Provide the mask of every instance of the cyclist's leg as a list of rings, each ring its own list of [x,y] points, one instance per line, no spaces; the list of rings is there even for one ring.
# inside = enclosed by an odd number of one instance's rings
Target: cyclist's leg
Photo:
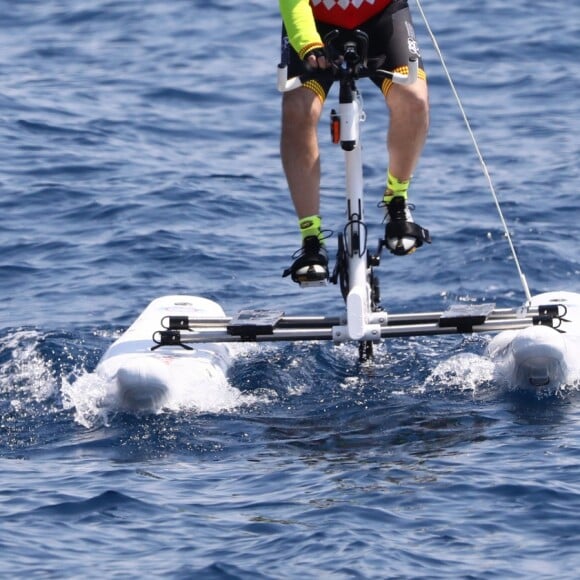
[[[317,129],[322,109],[322,102],[313,91],[302,87],[283,95],[282,108],[282,131],[280,144],[281,158],[292,200],[299,219],[320,214],[320,162]]]
[[[388,80],[377,82],[383,93],[390,112],[390,121],[387,139],[390,173],[401,181],[409,180],[417,164],[426,140],[429,124],[429,113],[428,90],[422,60],[419,59],[419,79],[413,85],[400,85]],[[409,52],[409,39],[416,43],[411,15],[406,0],[394,0],[388,8],[374,20],[370,31],[371,49],[375,55],[384,54],[386,58],[383,69],[406,72]]]
[[[385,238],[388,247],[394,253],[400,255],[411,253],[425,241],[430,242],[429,232],[414,223],[406,201],[410,181],[424,146],[429,126],[429,113],[428,90],[422,60],[419,59],[419,79],[411,85],[396,84],[389,80],[377,81],[376,84],[381,88],[390,112],[390,121],[387,136],[387,147],[389,159],[389,169],[387,175],[387,184],[383,199],[387,207],[387,226]],[[395,0],[392,4],[372,22],[369,34],[371,40],[370,57],[385,55],[385,61],[381,68],[406,73],[409,55],[409,43],[416,43],[410,12],[406,0]]]
[[[281,160],[296,213],[302,238],[302,247],[291,267],[285,271],[284,275],[291,275],[293,280],[302,284],[311,282],[324,281],[328,278],[328,259],[323,240],[320,212],[320,160],[317,130],[325,98],[330,86],[325,86],[315,81],[308,81],[304,86],[284,94],[282,100],[282,130],[280,144]],[[288,66],[289,77],[298,76],[304,72],[303,64],[296,53],[288,44],[283,30],[283,60]]]
[[[299,219],[320,214],[320,162],[317,129],[326,96],[330,87],[315,81],[309,81],[304,87],[285,93],[282,99],[282,128],[280,150],[282,163],[295,209]],[[305,72],[302,61],[288,43],[286,32],[282,30],[282,61],[288,63],[288,77],[297,76]]]

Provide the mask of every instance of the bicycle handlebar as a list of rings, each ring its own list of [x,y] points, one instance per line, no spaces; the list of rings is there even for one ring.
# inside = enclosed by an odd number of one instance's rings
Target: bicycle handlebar
[[[418,58],[415,56],[410,56],[408,63],[408,74],[380,69],[370,69],[365,66],[360,68],[354,73],[348,70],[337,68],[332,65],[326,69],[310,72],[288,79],[287,74],[287,65],[283,64],[278,64],[277,85],[278,91],[283,92],[287,92],[298,88],[308,81],[318,78],[330,77],[334,80],[339,80],[348,76],[353,79],[364,78],[368,78],[391,79],[394,83],[404,85],[411,85],[417,80],[418,72]]]
[[[374,60],[378,63],[376,67],[368,67],[367,56],[369,41],[368,35],[360,30],[356,30],[344,38],[338,30],[332,30],[324,38],[325,53],[330,66],[322,70],[318,69],[290,79],[287,78],[287,64],[278,64],[278,75],[277,84],[279,92],[285,92],[293,90],[301,86],[308,80],[319,79],[338,80],[342,83],[348,83],[363,78],[390,79],[395,83],[405,85],[412,85],[417,80],[419,55],[416,48],[416,44],[412,38],[408,38],[408,74],[380,69],[380,58]],[[336,49],[342,39],[343,44]]]

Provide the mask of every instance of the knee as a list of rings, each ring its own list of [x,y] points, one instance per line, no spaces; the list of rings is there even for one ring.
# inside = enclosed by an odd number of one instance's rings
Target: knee
[[[428,96],[426,91],[413,91],[410,96],[409,100],[413,113],[422,116],[428,116],[429,112],[429,103]]]
[[[396,85],[393,86],[387,97],[387,103],[392,113],[396,114],[398,112],[402,114],[416,118],[428,118],[429,114],[429,105],[428,92],[425,83],[420,81],[412,85],[408,86]]]
[[[306,127],[316,127],[320,118],[322,106],[319,98],[311,91],[307,89],[299,89],[284,94],[282,102],[282,117],[283,127],[287,129],[295,127],[304,129]]]

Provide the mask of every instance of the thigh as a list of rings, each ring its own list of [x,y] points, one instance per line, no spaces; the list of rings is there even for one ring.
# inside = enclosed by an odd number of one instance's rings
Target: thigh
[[[411,15],[407,0],[394,0],[385,10],[370,21],[362,28],[369,36],[369,59],[385,57],[381,68],[392,71],[405,69],[408,64],[409,56],[409,47],[412,42],[417,51],[419,51]],[[419,67],[422,72],[421,75],[424,79],[424,68],[423,61],[419,57]],[[375,81],[378,86],[383,85],[382,81]]]
[[[282,119],[284,128],[301,131],[307,128],[317,127],[322,111],[324,101],[320,97],[316,91],[307,86],[304,86],[284,93],[282,97]]]

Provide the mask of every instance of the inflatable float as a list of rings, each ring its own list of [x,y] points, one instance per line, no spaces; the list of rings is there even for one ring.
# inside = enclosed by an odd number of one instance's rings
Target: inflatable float
[[[555,329],[551,326],[535,325],[523,329],[502,331],[493,338],[487,348],[487,354],[496,365],[498,378],[514,388],[527,389],[556,389],[576,379],[580,350],[580,294],[566,291],[552,291],[533,296],[531,306],[536,307],[554,304],[562,309],[560,322]]]
[[[120,408],[132,411],[156,412],[185,398],[193,396],[200,400],[222,389],[228,389],[227,373],[234,355],[240,349],[231,340],[276,340],[271,328],[264,330],[264,312],[245,311],[235,321],[227,317],[219,304],[203,297],[181,295],[160,297],[152,301],[135,321],[107,350],[98,364],[96,372],[109,386]],[[495,365],[497,379],[513,388],[528,389],[556,389],[573,381],[578,374],[580,346],[580,293],[557,291],[536,295],[525,308],[540,309],[553,306],[559,311],[551,324],[531,324],[515,329],[500,330],[490,341],[485,353]],[[160,329],[169,318],[186,320],[194,326],[167,333],[176,340],[159,340]],[[399,336],[444,331],[448,329],[432,324],[418,332],[397,326],[395,318],[393,330]],[[315,326],[313,338],[318,340],[327,338],[316,327],[319,321],[307,320]],[[284,334],[279,339],[304,340],[302,332],[298,337]],[[472,328],[485,332],[486,326]],[[263,337],[256,329],[267,333]]]
[[[163,408],[180,389],[209,388],[213,385],[227,384],[226,375],[233,356],[232,346],[227,344],[205,343],[185,348],[181,345],[165,346],[158,350],[152,336],[159,330],[161,320],[168,315],[191,317],[225,317],[222,308],[215,302],[201,297],[182,295],[160,297],[152,301],[130,327],[107,350],[97,366],[96,373],[110,385],[115,392],[120,407],[127,410],[154,412]]]

